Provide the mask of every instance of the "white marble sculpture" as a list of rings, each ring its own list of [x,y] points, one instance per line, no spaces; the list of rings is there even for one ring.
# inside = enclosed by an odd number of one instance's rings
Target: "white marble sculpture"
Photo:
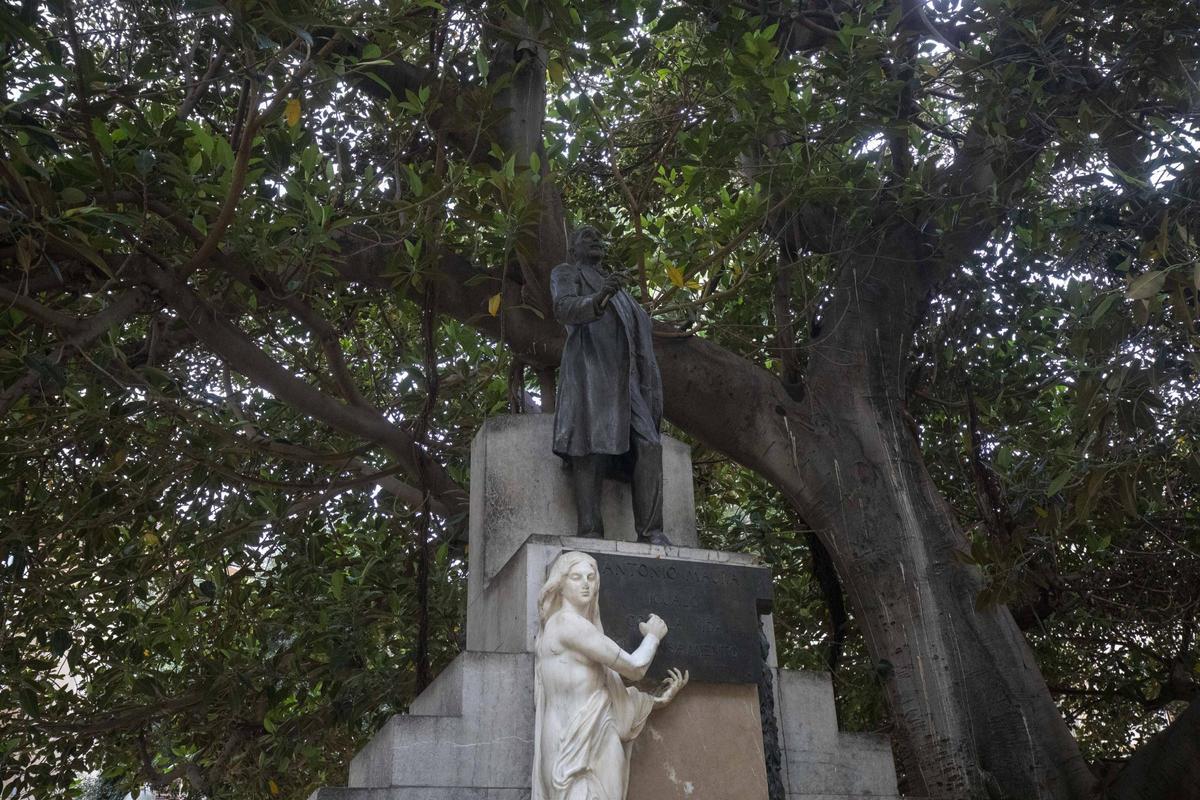
[[[637,681],[644,676],[668,627],[654,613],[638,627],[645,638],[633,653],[628,653],[603,633],[598,607],[599,575],[595,560],[584,552],[566,552],[555,560],[538,598],[539,624],[535,664],[535,731],[532,800],[624,800],[628,781],[629,753],[632,741],[641,731],[651,710],[668,704],[688,680],[688,674],[673,669],[657,697],[624,685],[621,676]]]

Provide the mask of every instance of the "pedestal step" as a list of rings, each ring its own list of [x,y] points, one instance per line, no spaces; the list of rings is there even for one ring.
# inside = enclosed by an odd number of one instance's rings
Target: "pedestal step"
[[[467,653],[461,654],[413,704],[414,713],[393,716],[351,763],[348,782],[351,788],[392,789],[401,787],[426,790],[438,788],[471,791],[518,789],[528,792],[532,766],[533,718],[533,662],[530,654]],[[491,798],[503,795],[433,794],[429,799]],[[396,795],[394,800],[416,800],[427,795]],[[374,795],[355,795],[354,800],[377,800]],[[383,794],[378,800],[393,800],[393,795]]]
[[[515,789],[468,787],[397,787],[375,788],[327,787],[318,790],[311,795],[309,800],[530,800],[531,793],[529,789]]]
[[[788,800],[898,800],[897,784],[889,739],[884,735],[865,733],[846,733],[838,730],[831,680],[827,673],[778,670],[776,674],[777,712]]]

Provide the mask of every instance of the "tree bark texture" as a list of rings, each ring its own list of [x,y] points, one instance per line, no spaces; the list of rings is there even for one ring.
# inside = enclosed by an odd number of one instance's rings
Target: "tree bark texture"
[[[923,312],[929,281],[916,257],[902,266],[875,254],[859,254],[846,260],[825,317],[825,328],[811,351],[804,398],[796,402],[772,375],[701,340],[663,340],[658,349],[664,378],[667,417],[704,442],[769,478],[815,528],[834,561],[873,658],[880,664],[914,792],[937,798],[989,797],[1076,798],[1086,796],[1093,779],[1048,691],[1027,644],[1005,607],[974,608],[982,582],[979,572],[956,557],[967,549],[966,539],[925,468],[920,449],[904,421],[904,366],[911,334]],[[899,233],[880,253],[916,254],[920,243]]]

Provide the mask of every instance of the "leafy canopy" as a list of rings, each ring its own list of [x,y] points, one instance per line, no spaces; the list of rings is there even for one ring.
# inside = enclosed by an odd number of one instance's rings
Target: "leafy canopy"
[[[795,381],[820,314],[835,259],[784,247],[766,229],[799,197],[835,208],[831,239],[870,241],[872,199],[890,190],[936,234],[964,209],[932,183],[970,131],[964,110],[1029,97],[1027,114],[985,120],[988,145],[1001,149],[1034,124],[1055,141],[1028,170],[995,235],[939,293],[917,336],[911,419],[935,478],[973,538],[968,558],[989,577],[979,604],[1008,603],[1022,620],[1063,708],[1092,759],[1121,758],[1195,688],[1198,602],[1197,259],[1196,86],[1180,76],[1195,59],[1197,20],[1177,3],[1134,2],[1097,12],[1086,5],[1005,2],[927,7],[944,41],[926,41],[897,69],[905,21],[883,3],[834,5],[809,21],[827,39],[820,51],[794,47],[756,4],[562,3],[443,6],[433,2],[54,3],[0,8],[0,150],[1,505],[0,751],[9,793],[64,793],[90,769],[124,786],[181,780],[191,793],[225,797],[304,796],[315,784],[338,783],[353,748],[416,694],[421,663],[446,663],[460,644],[465,561],[452,543],[464,510],[446,493],[424,503],[434,481],[465,486],[469,439],[485,416],[547,399],[549,383],[525,372],[498,339],[522,260],[532,259],[551,182],[574,219],[597,221],[614,235],[613,260],[658,319]],[[781,653],[787,665],[820,668],[836,639],[844,725],[886,725],[878,684],[889,665],[869,659],[859,635],[831,632],[828,588],[810,574],[806,527],[762,479],[701,448],[696,451],[699,515],[709,545],[763,553],[776,568]],[[1034,47],[1092,48],[1123,81],[1134,53],[1147,98],[1089,102],[1055,117],[1048,100],[1056,77],[1016,60],[988,63],[984,53],[1002,35]],[[543,139],[526,154],[504,146],[502,101],[522,72],[500,56],[518,41],[543,58],[547,82]],[[423,302],[431,285],[481,296],[465,317],[435,316]],[[380,241],[393,242],[379,282],[359,282],[345,264]],[[329,397],[373,421],[378,438],[330,421]],[[185,316],[219,319],[233,340],[197,338]],[[911,144],[912,164],[899,174],[884,144],[896,137]],[[460,286],[440,270],[451,252],[473,267]],[[780,282],[796,319],[790,338],[780,338]],[[413,470],[412,442],[438,466]]]

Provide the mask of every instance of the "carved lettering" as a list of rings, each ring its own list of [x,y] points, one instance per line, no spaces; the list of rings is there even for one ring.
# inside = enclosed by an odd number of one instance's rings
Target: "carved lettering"
[[[633,647],[642,639],[637,626],[652,612],[664,618],[670,630],[647,677],[657,681],[671,666],[691,670],[694,682],[755,683],[761,674],[762,662],[759,644],[759,615],[770,605],[769,573],[763,568],[726,564],[657,559],[611,554],[596,554],[601,580],[601,610],[605,632],[625,647]]]

